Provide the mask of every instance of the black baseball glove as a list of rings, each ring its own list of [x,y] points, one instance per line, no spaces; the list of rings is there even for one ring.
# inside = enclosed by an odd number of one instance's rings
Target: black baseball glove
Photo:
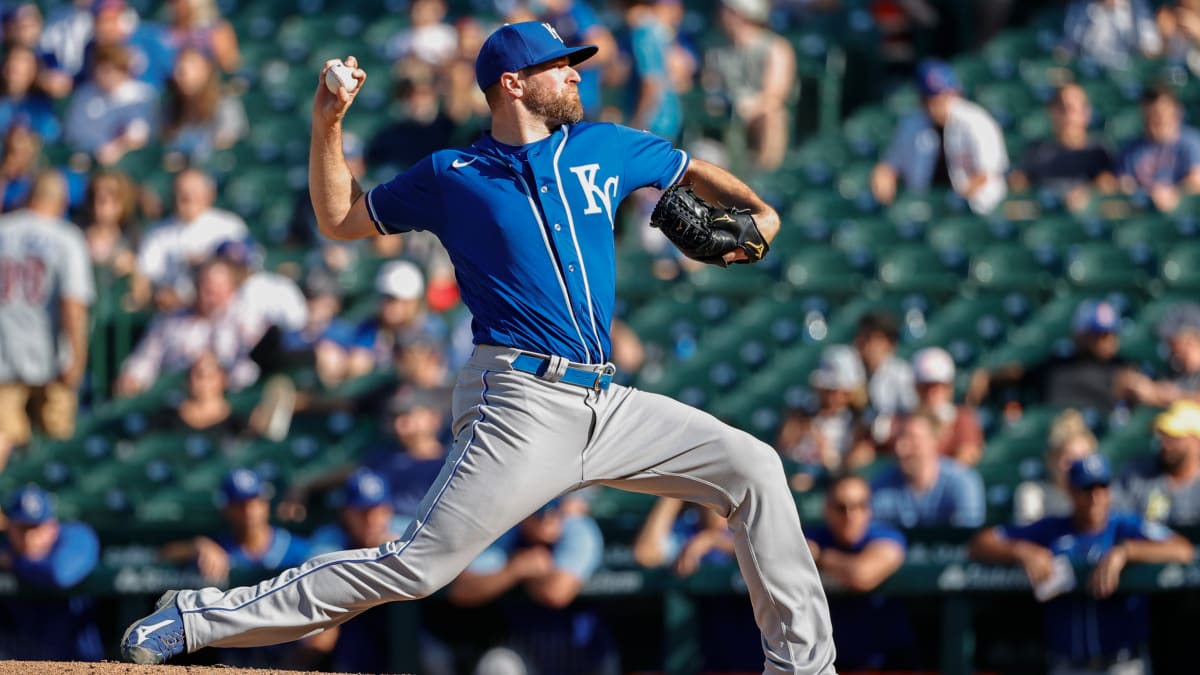
[[[704,263],[726,266],[723,255],[741,247],[748,257],[735,262],[746,263],[758,262],[768,252],[769,248],[749,211],[710,205],[696,194],[689,186],[675,185],[664,191],[651,216],[650,225],[659,229],[687,257]]]

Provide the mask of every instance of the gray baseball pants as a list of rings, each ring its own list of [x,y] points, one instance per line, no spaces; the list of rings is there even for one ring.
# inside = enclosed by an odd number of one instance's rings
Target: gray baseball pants
[[[683,499],[707,505],[728,518],[734,534],[737,560],[748,588],[765,652],[764,674],[822,675],[834,672],[834,649],[827,603],[778,455],[769,446],[709,415],[666,397],[614,384],[606,390],[593,390],[512,370],[511,363],[519,351],[480,345],[459,375],[454,394],[454,447],[404,537],[381,547],[323,554],[258,585],[224,591],[214,588],[179,592],[176,602],[183,615],[188,651],[207,647],[251,647],[295,640],[339,624],[373,606],[388,602],[423,598],[448,584],[495,539],[555,496],[592,484]]]

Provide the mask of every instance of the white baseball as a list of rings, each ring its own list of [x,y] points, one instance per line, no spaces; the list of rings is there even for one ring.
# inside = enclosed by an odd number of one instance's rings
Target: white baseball
[[[339,88],[345,88],[346,91],[351,93],[358,87],[358,80],[353,77],[353,69],[338,60],[326,72],[325,81],[327,88],[333,93],[337,95]]]

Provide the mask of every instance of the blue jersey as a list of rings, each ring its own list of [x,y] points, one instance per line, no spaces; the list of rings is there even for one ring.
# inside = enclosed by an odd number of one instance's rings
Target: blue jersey
[[[415,459],[401,448],[394,446],[375,449],[366,456],[363,465],[378,473],[386,479],[390,489],[392,506],[396,514],[412,517],[416,516],[420,503],[440,472],[445,458],[429,459]]]
[[[1110,659],[1122,654],[1136,656],[1139,648],[1147,638],[1148,610],[1146,599],[1140,595],[1119,595],[1099,600],[1083,592],[1055,597],[1046,604],[1044,619],[1048,648],[1057,656],[1077,663],[1095,659]],[[1129,540],[1163,541],[1173,535],[1166,526],[1145,520],[1134,514],[1111,515],[1103,530],[1093,533],[1077,531],[1069,517],[1049,517],[1024,526],[999,526],[996,531],[1004,538],[1031,542],[1049,549],[1056,555],[1066,556],[1072,563],[1097,564],[1112,547]]]
[[[0,653],[4,658],[26,660],[74,660],[97,661],[105,656],[90,597],[76,595],[68,596],[50,594],[45,596],[20,596],[0,600]],[[36,561],[16,555],[7,538],[0,542],[0,555],[11,557],[13,572],[23,584],[60,590],[75,586],[88,576],[97,565],[99,554],[99,540],[91,527],[81,522],[62,522],[57,540],[46,557]]]
[[[926,492],[918,494],[911,489],[897,466],[892,466],[874,480],[872,486],[872,509],[877,519],[906,528],[947,526],[962,527],[977,527],[983,524],[985,517],[985,504],[982,480],[976,471],[948,458],[940,458],[937,482]]]
[[[567,46],[580,46],[589,43],[588,33],[603,26],[594,9],[580,0],[574,0],[564,12],[544,15],[541,20],[551,24]],[[602,101],[601,92],[601,69],[593,67],[585,63],[578,70],[580,77],[578,89],[581,102],[590,118],[599,112]]]
[[[231,570],[255,570],[265,572],[274,572],[297,566],[307,560],[309,556],[309,546],[306,540],[278,527],[272,527],[272,541],[266,552],[261,557],[252,557],[228,533],[217,539],[217,543],[228,553]]]
[[[580,363],[604,363],[611,352],[609,330],[615,298],[614,220],[619,202],[636,189],[649,186],[664,188],[678,181],[688,167],[688,155],[655,135],[617,125],[585,123],[564,125],[543,140],[519,147],[505,145],[487,135],[465,150],[440,150],[366,195],[367,207],[377,228],[383,234],[427,229],[439,238],[453,262],[463,301],[472,313],[474,342],[561,356]]]
[[[834,636],[837,649],[839,669],[873,670],[896,666],[894,659],[903,657],[913,646],[915,638],[909,619],[907,609],[902,600],[877,593],[834,595],[829,598],[832,623],[838,628]],[[838,542],[826,525],[819,525],[804,530],[807,538],[822,548],[849,554],[859,554],[870,544],[887,540],[907,551],[906,537],[898,530],[882,522],[872,522],[860,540],[848,546]]]

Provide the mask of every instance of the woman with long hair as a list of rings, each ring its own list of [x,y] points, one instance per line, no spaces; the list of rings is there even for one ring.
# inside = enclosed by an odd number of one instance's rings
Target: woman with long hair
[[[163,136],[167,152],[180,152],[194,160],[202,160],[213,152],[233,145],[247,132],[247,121],[244,107],[236,97],[224,95],[221,90],[220,76],[211,60],[201,51],[188,47],[179,53],[167,86]]]

